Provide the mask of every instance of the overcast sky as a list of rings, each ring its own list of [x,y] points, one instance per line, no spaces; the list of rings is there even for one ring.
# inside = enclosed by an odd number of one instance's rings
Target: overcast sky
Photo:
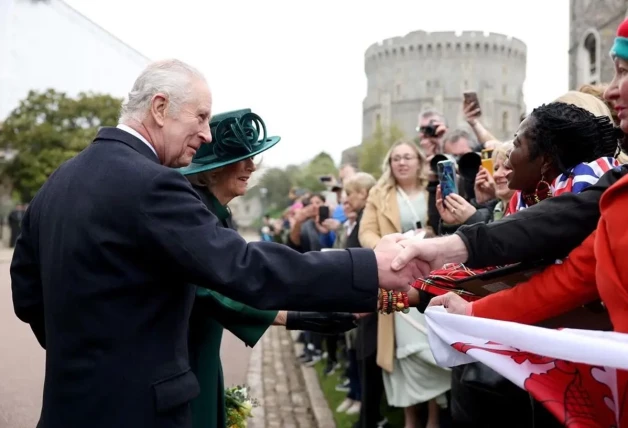
[[[569,1],[565,0],[528,0],[524,2],[508,0],[409,0],[363,1],[319,0],[315,2],[268,0],[209,1],[201,0],[64,0],[70,5],[151,59],[175,57],[190,63],[206,74],[214,95],[214,113],[249,106],[264,119],[271,134],[282,136],[282,142],[264,155],[264,165],[281,166],[304,161],[321,151],[327,151],[339,162],[341,150],[361,143],[362,101],[366,93],[366,78],[364,72],[364,52],[372,43],[418,30],[433,31],[455,31],[472,30],[502,33],[521,39],[528,45],[527,78],[524,90],[528,110],[560,95],[568,89]]]

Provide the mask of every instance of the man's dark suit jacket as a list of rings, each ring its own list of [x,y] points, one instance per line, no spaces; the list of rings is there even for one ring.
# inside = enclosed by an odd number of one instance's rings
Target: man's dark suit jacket
[[[377,307],[378,272],[373,251],[361,249],[301,254],[279,244],[261,242],[248,244],[235,232],[218,226],[218,221],[207,209],[186,179],[178,171],[162,166],[148,145],[118,128],[102,128],[92,145],[56,170],[35,197],[24,218],[22,234],[17,243],[11,267],[13,299],[16,315],[30,326],[47,354],[42,413],[39,428],[109,428],[190,427],[189,401],[199,393],[198,381],[190,371],[187,349],[188,322],[195,292],[192,284],[205,285],[233,299],[261,309],[317,310],[367,312]]]

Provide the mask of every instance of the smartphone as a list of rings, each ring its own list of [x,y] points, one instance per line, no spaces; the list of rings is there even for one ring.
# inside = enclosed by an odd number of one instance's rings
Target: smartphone
[[[481,116],[481,110],[479,100],[476,92],[472,91],[468,91],[463,93],[464,100],[464,104],[466,105],[471,104],[475,104],[476,108],[480,110],[477,115],[478,117]]]
[[[454,162],[450,160],[444,160],[437,163],[437,172],[440,184],[442,198],[445,199],[448,195],[453,193],[458,195],[457,177],[456,170],[456,166]]]
[[[493,153],[493,149],[484,149],[481,153],[482,162],[482,166],[486,169],[488,170],[489,174],[493,175],[494,171],[494,167],[492,155]]]
[[[329,207],[325,206],[320,206],[319,209],[319,223],[321,223],[325,220],[329,218]]]
[[[323,183],[331,182],[332,181],[332,177],[330,176],[321,176],[320,178],[319,176],[319,181]]]

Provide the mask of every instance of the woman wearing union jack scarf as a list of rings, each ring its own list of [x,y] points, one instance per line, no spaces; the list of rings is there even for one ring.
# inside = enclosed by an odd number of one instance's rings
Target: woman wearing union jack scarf
[[[607,307],[615,332],[628,334],[628,269],[625,262],[625,256],[628,251],[628,234],[626,228],[626,213],[628,209],[628,177],[624,174],[622,178],[605,191],[600,200],[600,218],[597,228],[580,246],[573,250],[562,264],[553,265],[532,279],[513,288],[494,294],[475,302],[470,303],[452,293],[434,298],[430,305],[444,305],[448,312],[529,324],[534,324],[564,313],[600,298]],[[628,19],[620,25],[611,53],[615,68],[615,75],[604,95],[617,111],[621,130],[628,134]],[[618,372],[618,397],[625,399],[628,388],[628,373]],[[620,402],[619,426],[628,426],[628,407],[625,402]]]

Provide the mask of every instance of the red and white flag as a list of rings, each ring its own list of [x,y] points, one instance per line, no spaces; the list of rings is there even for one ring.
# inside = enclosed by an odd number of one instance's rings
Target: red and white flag
[[[442,307],[431,307],[425,311],[429,341],[436,362],[445,368],[480,361],[528,392],[546,407],[568,428],[628,428],[628,341],[628,335],[612,332],[566,329],[556,330],[482,318],[450,314]]]

